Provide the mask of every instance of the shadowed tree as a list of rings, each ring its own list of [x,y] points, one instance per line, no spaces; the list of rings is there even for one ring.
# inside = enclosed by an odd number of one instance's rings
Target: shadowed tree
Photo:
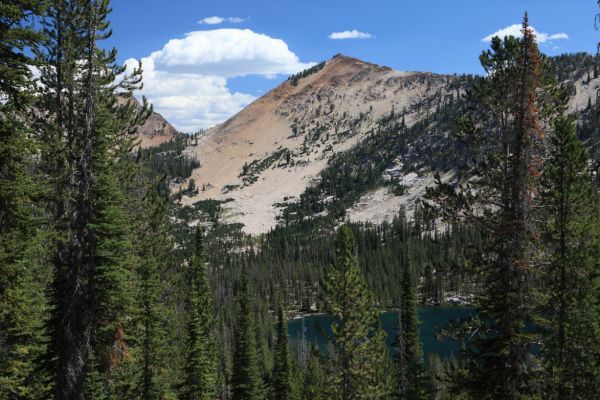
[[[191,267],[191,286],[188,300],[187,319],[187,355],[185,367],[185,377],[182,389],[182,399],[191,400],[202,400],[215,399],[217,392],[217,361],[215,332],[215,323],[213,313],[213,299],[212,292],[205,268],[205,263],[203,239],[203,231],[197,226],[195,236],[195,252]]]
[[[262,399],[262,381],[257,357],[254,324],[253,310],[250,292],[248,267],[245,263],[242,268],[240,288],[238,294],[238,314],[235,328],[233,362],[233,368],[231,382],[233,400],[257,400]]]

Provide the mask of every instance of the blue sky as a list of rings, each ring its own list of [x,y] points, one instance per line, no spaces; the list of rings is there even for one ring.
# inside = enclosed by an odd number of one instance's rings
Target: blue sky
[[[142,59],[149,70],[145,93],[160,111],[180,129],[187,131],[210,126],[223,120],[280,82],[290,73],[340,53],[401,70],[418,70],[442,73],[480,73],[478,54],[488,46],[482,39],[504,28],[520,23],[524,12],[528,10],[531,24],[545,42],[540,44],[542,51],[550,55],[581,51],[594,52],[600,33],[594,30],[594,14],[599,10],[595,0],[387,0],[255,1],[222,0],[216,1],[164,0],[124,1],[113,1],[112,26],[114,33],[108,44],[118,47],[120,61],[130,63]],[[329,38],[335,32],[342,36],[361,36],[369,38],[341,39],[336,40]],[[207,17],[221,17],[204,20],[211,23],[198,23]]]

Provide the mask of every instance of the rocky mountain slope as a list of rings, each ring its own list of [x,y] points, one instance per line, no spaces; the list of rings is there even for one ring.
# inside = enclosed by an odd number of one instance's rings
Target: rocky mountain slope
[[[354,146],[376,130],[382,118],[402,111],[404,123],[409,126],[431,112],[440,99],[449,102],[458,94],[452,83],[456,77],[417,72],[401,72],[338,54],[330,60],[286,81],[222,124],[206,132],[195,145],[188,148],[186,154],[197,159],[201,165],[192,175],[199,193],[183,198],[183,203],[188,204],[207,199],[230,200],[223,205],[225,220],[232,222],[242,222],[247,233],[257,234],[265,232],[276,225],[276,217],[280,212],[279,205],[296,199],[327,165],[333,155]]]
[[[450,126],[457,118],[455,105],[472,77],[441,75],[419,72],[402,72],[338,54],[330,60],[290,78],[225,122],[205,132],[184,151],[185,155],[200,161],[200,166],[191,173],[197,191],[186,191],[190,181],[172,183],[172,191],[183,190],[182,203],[187,206],[209,198],[221,202],[221,219],[225,222],[240,222],[247,234],[262,234],[277,225],[288,205],[298,202],[301,194],[311,187],[320,183],[322,172],[336,160],[336,168],[344,168],[336,156],[351,149],[361,152],[360,145],[368,147],[386,132],[388,142],[378,144],[368,163],[373,163],[375,158],[386,163],[380,181],[394,184],[378,184],[350,204],[345,204],[345,217],[350,220],[376,223],[391,219],[401,206],[408,207],[409,214],[416,201],[433,182],[431,166],[453,158],[453,149],[445,148]],[[583,62],[567,59],[566,65],[580,64],[571,71],[561,67],[564,74],[561,79],[572,91],[570,111],[584,110],[596,98],[595,94],[600,82],[597,73],[590,74],[589,58]],[[317,201],[324,203],[336,201],[335,196],[324,196]],[[449,179],[453,173],[450,168],[444,176]],[[321,193],[336,192],[321,188]],[[380,153],[386,157],[373,157]]]
[[[177,135],[177,131],[162,115],[156,112],[152,112],[145,122],[138,129],[140,140],[140,147],[145,148],[156,146],[171,140]],[[133,97],[125,97],[121,96],[119,101],[126,102],[134,102],[136,108],[142,107],[138,100]]]
[[[160,114],[154,111],[139,129],[141,141],[140,146],[144,148],[155,146],[169,141],[174,138],[178,131]]]

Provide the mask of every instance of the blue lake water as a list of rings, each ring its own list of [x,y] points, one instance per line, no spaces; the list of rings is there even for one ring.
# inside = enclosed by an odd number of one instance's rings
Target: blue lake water
[[[420,324],[421,339],[426,360],[429,353],[435,353],[444,358],[448,358],[452,355],[458,356],[460,345],[459,341],[447,338],[439,340],[436,336],[436,331],[444,327],[450,322],[461,318],[465,318],[476,313],[476,308],[469,307],[425,306],[418,309]],[[301,335],[303,325],[306,332],[307,342],[317,345],[322,352],[326,349],[327,341],[320,332],[325,332],[326,335],[331,335],[331,315],[320,314],[292,320],[288,322],[288,331],[291,344],[294,350]],[[380,315],[382,326],[387,334],[387,341],[390,349],[395,338],[397,325],[397,312],[385,312]]]

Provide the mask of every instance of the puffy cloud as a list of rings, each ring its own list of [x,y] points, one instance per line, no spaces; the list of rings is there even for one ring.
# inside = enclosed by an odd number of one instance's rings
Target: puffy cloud
[[[233,92],[227,87],[227,78],[254,75],[269,77],[282,74],[292,74],[311,66],[314,63],[302,63],[296,55],[290,51],[284,41],[248,30],[230,29],[218,29],[216,30],[190,32],[182,39],[173,39],[167,42],[161,50],[156,51],[141,59],[144,71],[142,94],[146,95],[156,111],[160,113],[178,129],[187,132],[210,127],[225,120],[255,99],[252,94]],[[128,59],[125,64],[130,70],[136,66],[138,61],[134,59]]]
[[[355,29],[350,31],[335,32],[331,33],[328,37],[330,39],[336,40],[349,39],[369,39],[373,37],[372,34],[364,32],[359,31]]]
[[[482,39],[483,42],[491,42],[492,38],[496,36],[503,38],[509,36],[513,36],[519,38],[523,36],[521,31],[522,27],[520,24],[513,24],[513,25],[506,27],[495,32],[487,36]],[[560,33],[550,34],[536,31],[536,28],[531,27],[533,31],[536,36],[538,43],[543,43],[550,42],[556,40],[564,40],[569,39],[568,34],[564,33]]]
[[[240,110],[256,98],[251,95],[237,92],[233,93],[227,88],[227,80],[223,77],[171,72],[157,69],[151,57],[146,57],[141,59],[144,71],[143,80],[144,86],[142,92],[154,106],[155,111],[160,113],[179,130],[186,132],[194,131],[200,128],[207,128],[223,121]],[[129,71],[137,65],[137,60],[129,59],[125,62]]]
[[[171,39],[161,50],[154,52],[150,55],[158,69],[168,70],[172,72],[193,73],[229,77],[244,76],[253,74],[264,75],[291,74],[310,67],[311,64],[301,63],[298,57],[291,51],[283,40],[272,38],[263,34],[256,33],[248,29],[218,29],[214,30],[189,32],[183,39]]]
[[[200,24],[215,25],[220,24],[226,21],[233,23],[240,23],[245,21],[249,18],[231,17],[226,18],[217,16],[213,16],[211,17],[207,17],[200,20],[197,22]]]

